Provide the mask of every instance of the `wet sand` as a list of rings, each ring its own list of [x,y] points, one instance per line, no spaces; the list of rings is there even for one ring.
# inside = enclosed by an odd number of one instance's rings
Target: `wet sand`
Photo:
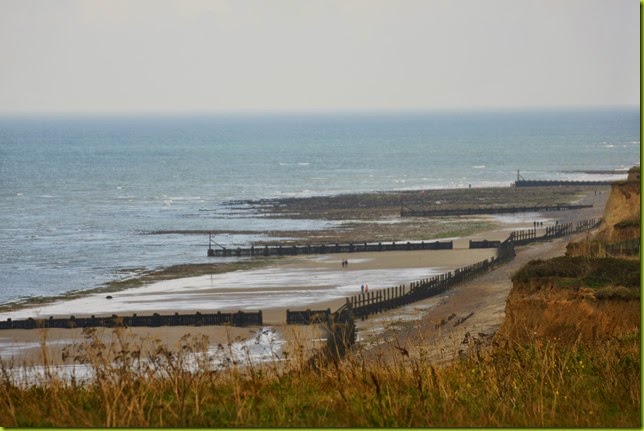
[[[490,273],[455,288],[445,294],[370,318],[358,324],[358,336],[367,358],[395,358],[402,352],[394,346],[403,348],[413,354],[431,354],[434,361],[448,360],[465,347],[462,342],[468,332],[475,337],[486,338],[500,326],[507,295],[511,287],[510,275],[531,259],[562,255],[570,238],[520,248],[515,261]],[[292,273],[309,274],[332,274],[331,280],[377,270],[390,275],[384,287],[408,283],[423,277],[409,278],[413,271],[431,269],[443,272],[494,256],[495,249],[471,250],[467,248],[469,239],[504,240],[513,229],[531,227],[533,220],[555,220],[580,219],[601,216],[606,196],[595,196],[591,193],[583,201],[594,201],[597,205],[589,210],[561,212],[554,214],[533,214],[509,216],[493,216],[502,228],[454,239],[455,250],[364,253],[358,253],[288,258],[268,268],[277,277]],[[353,282],[335,296],[322,298],[319,292],[330,290],[328,285],[310,280],[289,285],[287,290],[312,293],[301,297],[293,307],[270,302],[277,292],[267,292],[262,308],[265,326],[273,327],[283,344],[280,351],[291,351],[302,346],[308,351],[320,344],[324,330],[316,326],[285,325],[286,309],[336,309],[345,302],[344,297],[359,293],[360,278],[353,277]],[[81,329],[50,329],[45,331],[37,330],[0,330],[0,357],[4,360],[14,358],[17,363],[25,362],[34,364],[43,363],[41,344],[44,339],[50,351],[49,360],[60,361],[63,346],[83,341]],[[135,341],[158,340],[169,347],[177,346],[184,334],[207,335],[211,345],[234,342],[254,337],[263,328],[253,327],[242,328],[209,326],[194,327],[128,328],[124,332]],[[182,308],[178,305],[193,300],[202,304],[218,289],[206,286],[195,297],[195,289],[189,288],[182,292],[175,290],[162,299],[154,298],[155,284],[140,289],[149,289],[147,294],[130,289],[118,293],[139,298],[149,297],[148,304],[153,304],[155,312],[166,313],[207,310],[199,307]],[[41,316],[94,314],[85,306],[66,301],[59,304],[44,305],[36,309]],[[259,291],[238,285],[249,273],[245,271],[232,275],[231,285],[225,288],[226,296],[251,293],[257,297]],[[133,306],[119,311],[144,315],[149,308]],[[97,329],[107,341],[115,335],[112,329]],[[59,314],[48,314],[48,307],[62,307]],[[167,281],[176,288],[189,279]],[[105,294],[97,294],[96,301],[105,304]],[[368,281],[371,290],[378,288],[378,281]],[[340,261],[349,259],[349,268],[341,268]],[[232,303],[230,311],[240,310],[239,304]],[[34,313],[35,308],[15,312]],[[0,318],[7,319],[7,313],[3,313]]]
[[[546,259],[565,254],[567,244],[576,238],[583,238],[585,234],[581,234],[575,237],[563,238],[547,243],[539,243],[517,248],[517,257],[512,261],[487,274],[459,285],[443,295],[433,297],[358,323],[358,330],[364,341],[360,352],[369,360],[401,361],[422,356],[436,364],[449,362],[460,354],[467,354],[469,346],[478,345],[485,346],[490,344],[505,315],[505,302],[512,287],[511,276],[532,259]]]

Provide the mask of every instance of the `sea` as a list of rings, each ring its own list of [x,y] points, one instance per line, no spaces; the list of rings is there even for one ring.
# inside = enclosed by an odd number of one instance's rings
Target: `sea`
[[[217,258],[207,258],[208,235],[151,234],[158,231],[199,230],[257,231],[257,234],[226,234],[216,237],[218,243],[230,247],[250,245],[254,241],[271,239],[265,231],[318,229],[332,226],[337,222],[294,219],[273,219],[256,214],[241,202],[266,198],[298,197],[362,192],[498,186],[510,187],[518,172],[525,179],[609,180],[626,177],[593,172],[629,168],[640,163],[640,116],[638,107],[603,109],[550,109],[538,110],[292,113],[252,113],[181,115],[0,115],[0,304],[91,289],[110,281],[130,276],[140,269],[150,270],[177,264],[214,262]]]

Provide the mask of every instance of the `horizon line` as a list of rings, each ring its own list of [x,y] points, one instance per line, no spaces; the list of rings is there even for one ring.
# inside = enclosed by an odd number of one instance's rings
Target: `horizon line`
[[[298,108],[244,109],[147,109],[125,110],[0,110],[0,117],[45,116],[57,117],[70,116],[90,116],[94,117],[109,116],[113,117],[126,116],[207,116],[230,115],[236,116],[253,115],[282,115],[369,114],[411,114],[434,113],[481,112],[497,112],[501,113],[510,112],[561,111],[590,111],[632,109],[641,109],[640,105],[623,104],[621,105],[562,105],[516,106],[486,106],[464,107],[435,107],[413,108],[368,108],[364,107],[350,108]]]

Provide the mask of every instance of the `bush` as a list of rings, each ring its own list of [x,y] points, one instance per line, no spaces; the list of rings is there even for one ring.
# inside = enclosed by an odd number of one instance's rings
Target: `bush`
[[[531,261],[513,276],[512,281],[524,283],[531,279],[551,277],[560,278],[578,278],[580,283],[568,283],[572,285],[583,286],[597,288],[607,286],[621,286],[629,288],[640,288],[640,261],[611,258],[594,258],[561,256],[546,261],[540,260]]]

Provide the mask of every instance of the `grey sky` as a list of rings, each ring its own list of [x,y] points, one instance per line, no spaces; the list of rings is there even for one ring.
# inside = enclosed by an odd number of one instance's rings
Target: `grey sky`
[[[86,111],[192,111],[382,109],[433,109],[450,108],[639,105],[640,83],[640,6],[637,0],[273,0],[252,1],[238,0],[93,0],[0,0],[0,111]]]

